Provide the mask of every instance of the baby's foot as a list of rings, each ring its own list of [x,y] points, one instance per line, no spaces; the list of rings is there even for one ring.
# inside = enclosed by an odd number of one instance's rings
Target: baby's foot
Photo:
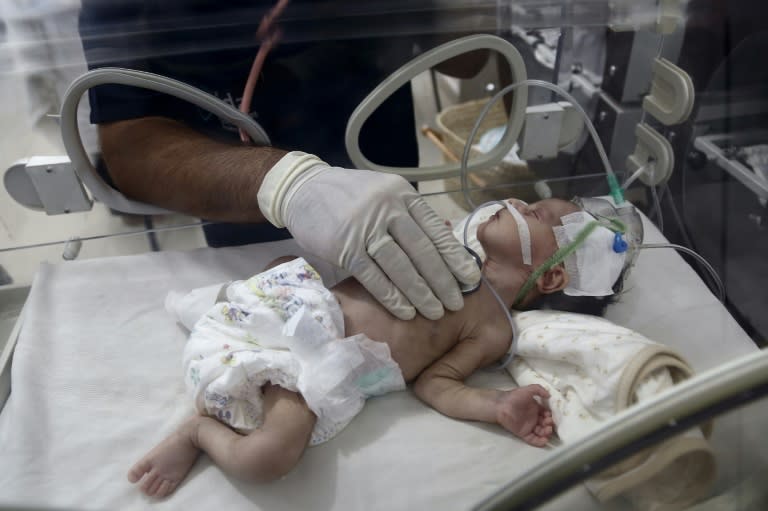
[[[541,385],[530,385],[524,387],[504,392],[497,405],[497,420],[504,428],[513,433],[531,445],[542,447],[546,445],[554,431],[554,422],[546,402],[550,395]]]
[[[128,479],[132,484],[141,481],[140,489],[148,496],[162,498],[172,493],[186,476],[201,451],[193,444],[192,435],[195,425],[195,417],[192,417],[155,447],[129,470]]]

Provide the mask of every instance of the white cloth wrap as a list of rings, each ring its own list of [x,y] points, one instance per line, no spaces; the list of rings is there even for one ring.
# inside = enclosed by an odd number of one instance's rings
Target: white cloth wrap
[[[550,393],[549,403],[559,438],[565,443],[574,443],[593,433],[606,420],[633,405],[647,401],[670,388],[680,379],[692,375],[692,370],[684,360],[672,350],[631,330],[594,316],[541,310],[518,313],[514,318],[518,328],[517,355],[507,369],[520,386],[539,384]],[[660,511],[683,509],[709,493],[716,474],[716,464],[713,452],[706,438],[711,430],[711,423],[674,436],[663,442],[627,458],[589,480],[586,487],[602,502],[624,494],[639,510]]]
[[[629,361],[644,348],[656,344],[636,332],[595,316],[541,310],[516,313],[514,319],[520,332],[517,342],[517,356],[507,368],[520,386],[536,383],[545,387],[551,394],[549,402],[561,439],[574,441],[588,435],[603,421],[617,413],[617,395],[620,379]]]
[[[343,429],[362,408],[367,397],[404,389],[405,385],[399,366],[393,361],[387,344],[374,341],[361,334],[344,339],[343,313],[335,297],[324,285],[318,273],[302,258],[276,266],[245,281],[235,281],[226,287],[226,301],[215,303],[194,326],[183,354],[185,382],[199,412],[216,418],[243,433],[251,432],[263,424],[262,386],[269,382],[302,394],[308,406],[318,417],[310,442],[314,445],[327,441]],[[196,296],[208,296],[212,294],[198,292]]]

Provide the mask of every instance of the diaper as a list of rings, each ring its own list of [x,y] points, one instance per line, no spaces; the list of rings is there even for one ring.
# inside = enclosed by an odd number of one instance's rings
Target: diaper
[[[392,358],[387,344],[374,341],[362,334],[345,338],[343,314],[336,298],[324,285],[317,271],[300,257],[243,281],[235,281],[226,287],[226,300],[215,304],[194,325],[183,355],[185,382],[199,412],[214,417],[243,433],[251,432],[263,424],[263,399],[261,386],[270,383],[301,393],[308,406],[318,417],[310,442],[314,445],[327,441],[343,429],[362,408],[367,397],[405,389],[405,383],[399,367]]]

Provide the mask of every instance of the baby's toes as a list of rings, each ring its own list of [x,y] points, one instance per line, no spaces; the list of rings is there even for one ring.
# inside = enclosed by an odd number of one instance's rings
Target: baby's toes
[[[161,477],[157,477],[150,487],[147,493],[147,495],[154,497],[156,497],[159,490],[165,480]]]
[[[157,474],[153,472],[147,473],[142,481],[140,488],[142,492],[149,496],[152,495],[151,491],[155,484],[160,482]]]
[[[165,497],[173,492],[177,484],[169,480],[164,480],[159,487],[154,496],[158,498],[162,498]]]

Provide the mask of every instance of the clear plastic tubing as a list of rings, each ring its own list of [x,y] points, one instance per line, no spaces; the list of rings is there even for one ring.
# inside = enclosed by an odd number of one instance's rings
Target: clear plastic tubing
[[[623,192],[595,128],[588,115],[575,99],[560,87],[547,81],[529,79],[512,84],[502,89],[488,101],[480,113],[466,142],[462,156],[460,173],[462,190],[466,201],[472,207],[476,206],[470,197],[468,182],[468,164],[471,147],[483,120],[492,107],[504,96],[515,89],[522,87],[535,86],[544,88],[554,92],[568,100],[579,113],[583,120],[587,129],[593,140],[604,166],[611,195],[618,206],[624,203]]]

